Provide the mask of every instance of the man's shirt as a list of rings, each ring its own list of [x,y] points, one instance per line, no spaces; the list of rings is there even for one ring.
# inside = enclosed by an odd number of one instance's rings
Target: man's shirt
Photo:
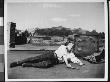
[[[66,46],[65,45],[61,45],[55,52],[58,58],[58,60],[64,62],[63,57],[64,55],[68,55],[67,54]]]
[[[75,53],[69,52],[71,53],[68,52],[67,47],[70,48],[71,48],[71,43],[70,46],[61,45],[55,52],[56,56],[57,54],[58,59],[60,62],[64,62],[64,58],[62,57],[66,57],[66,59],[69,59],[73,61],[78,60],[77,56],[76,58],[74,54]]]

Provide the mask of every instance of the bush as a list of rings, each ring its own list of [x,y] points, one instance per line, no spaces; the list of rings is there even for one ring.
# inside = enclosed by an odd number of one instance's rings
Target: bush
[[[98,46],[97,42],[97,38],[96,38],[89,36],[78,36],[77,38],[76,36],[75,43],[74,54],[75,52],[76,56],[79,56],[84,57],[92,54],[98,50],[98,48],[97,44]]]

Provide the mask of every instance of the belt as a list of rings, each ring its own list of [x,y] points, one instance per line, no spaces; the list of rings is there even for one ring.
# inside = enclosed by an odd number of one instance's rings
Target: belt
[[[56,53],[54,53],[54,56],[56,60],[56,64],[60,63],[59,59],[58,58]]]
[[[54,53],[55,58],[58,58],[56,53]]]

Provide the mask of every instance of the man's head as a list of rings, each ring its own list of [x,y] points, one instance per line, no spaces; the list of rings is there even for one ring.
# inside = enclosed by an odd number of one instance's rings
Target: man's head
[[[74,44],[72,43],[68,43],[67,48],[69,50],[71,50],[73,48]]]
[[[68,38],[66,43],[65,44],[66,47],[69,43],[74,43],[74,41],[69,39]]]
[[[74,44],[70,42],[66,42],[65,45],[68,53],[69,52],[70,53],[72,51]]]

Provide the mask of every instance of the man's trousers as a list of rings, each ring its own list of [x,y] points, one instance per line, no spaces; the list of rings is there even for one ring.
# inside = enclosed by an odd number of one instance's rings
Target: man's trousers
[[[54,53],[52,51],[48,51],[46,52],[41,55],[40,55],[33,57],[27,58],[23,60],[17,62],[16,66],[30,67],[44,68],[52,67],[54,65],[58,64],[59,62],[57,58],[58,57],[55,57]],[[14,62],[10,64],[16,63]]]

